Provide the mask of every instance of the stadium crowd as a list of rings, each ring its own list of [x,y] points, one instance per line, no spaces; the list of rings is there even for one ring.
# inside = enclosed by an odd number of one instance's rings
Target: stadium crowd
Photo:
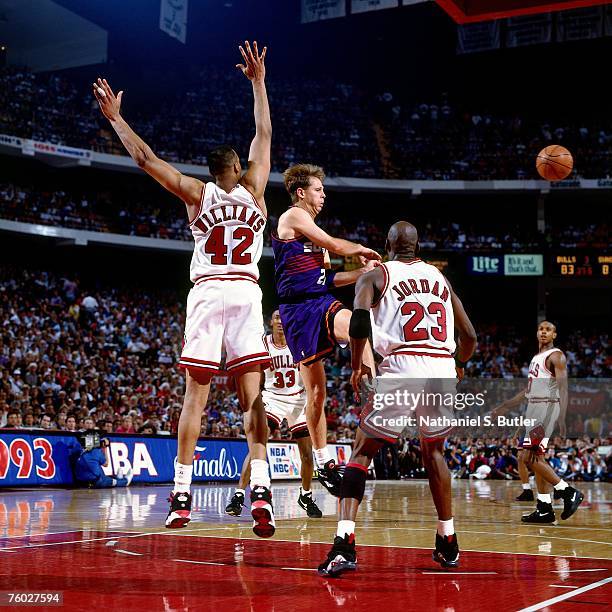
[[[475,180],[528,179],[536,177],[532,164],[524,161],[533,159],[542,148],[551,143],[563,144],[581,163],[576,175],[585,178],[604,178],[610,175],[612,131],[607,123],[600,123],[596,118],[575,120],[567,119],[553,121],[544,115],[525,117],[515,114],[496,113],[486,109],[466,107],[454,103],[447,94],[442,94],[439,100],[418,102],[404,100],[389,91],[377,96],[378,114],[387,137],[390,164],[387,168],[387,178],[400,178],[450,180]]]
[[[518,439],[454,436],[447,440],[445,451],[445,458],[453,478],[500,479],[519,480],[517,456]],[[581,438],[564,440],[557,437],[550,443],[545,459],[553,468],[558,476],[566,480],[609,481],[612,477],[612,453],[609,438],[585,435]],[[400,440],[397,445],[387,445],[375,463],[378,477],[387,479],[412,478],[424,477],[425,473],[422,462],[419,438]],[[606,454],[599,452],[603,448]]]
[[[167,435],[176,432],[183,398],[184,382],[183,372],[176,367],[183,329],[183,307],[175,296],[162,292],[113,289],[91,291],[76,277],[61,277],[52,273],[0,268],[0,427],[72,431],[95,429],[108,433],[133,433]],[[486,378],[525,378],[534,339],[520,337],[516,330],[488,326],[480,331],[479,346],[466,371],[467,376]],[[338,349],[327,363],[328,385],[327,415],[331,442],[352,442],[359,419],[350,384],[350,366],[348,352]],[[597,472],[601,464],[589,449],[608,436],[609,422],[593,418],[584,422],[578,417],[568,429],[595,441],[560,441],[553,458],[559,459],[560,469],[571,470],[578,479]],[[214,379],[210,399],[202,421],[201,434],[216,437],[244,437],[242,414],[230,379],[222,373]],[[608,354],[608,336],[575,332],[563,341],[571,377],[611,377],[612,362]],[[499,475],[501,464],[512,461],[507,441],[449,440],[449,454],[455,457],[454,469],[461,477],[476,473],[482,448],[493,477]],[[418,440],[406,440],[390,451],[396,475],[419,476],[420,464]],[[285,427],[277,431],[276,437],[289,437]],[[505,473],[515,476],[511,464]],[[474,449],[479,457],[474,463]]]
[[[120,196],[114,192],[68,193],[62,190],[52,191],[20,186],[10,183],[0,183],[0,217],[8,220],[99,232],[123,234],[134,236],[180,240],[192,240],[192,235],[183,212],[178,206],[159,206],[151,199],[131,188],[129,196]]]
[[[315,159],[332,174],[348,176],[381,177],[374,128],[367,119],[368,104],[364,95],[353,86],[328,79],[314,81],[269,79],[268,94],[274,114],[275,132],[272,155],[275,170],[283,170],[290,164],[307,159]],[[128,111],[126,116],[136,131],[167,161],[206,165],[206,154],[219,144],[234,143],[241,150],[246,148],[252,137],[251,95],[246,84],[236,79],[233,73],[222,73],[209,68],[193,75],[185,89],[146,111]],[[100,114],[88,86],[81,88],[64,77],[54,73],[34,74],[23,68],[8,67],[0,69],[0,133],[124,156],[125,152]],[[229,98],[238,101],[232,105],[225,103]]]
[[[189,241],[193,239],[182,207],[155,201],[156,192],[131,187],[127,195],[118,188],[110,192],[49,190],[0,181],[0,218],[16,221],[91,231],[155,238]],[[492,251],[508,249],[544,249],[548,247],[575,248],[607,248],[608,227],[607,223],[576,225],[563,228],[549,227],[547,233],[539,234],[524,225],[516,224],[494,229],[486,218],[476,223],[463,218],[462,222],[445,219],[418,224],[421,248],[427,251]],[[358,222],[347,216],[344,220],[325,211],[316,222],[332,235],[369,245],[383,251],[386,238],[384,228],[392,223],[393,219],[384,222],[379,211],[369,212],[377,215],[376,220],[362,217]],[[271,244],[270,233],[275,227],[279,218],[271,212],[265,238],[267,247]]]
[[[392,92],[363,92],[353,85],[326,79],[270,79],[267,83],[275,130],[272,151],[273,169],[280,172],[296,161],[313,161],[323,166],[330,175],[372,178],[484,180],[536,178],[533,160],[540,149],[551,142],[566,145],[580,162],[576,172],[585,178],[609,178],[612,152],[612,129],[595,117],[555,120],[535,114],[529,118],[463,106],[444,93],[438,101],[407,101]],[[167,161],[205,165],[207,151],[227,141],[244,149],[252,136],[249,90],[231,74],[207,68],[186,79],[183,89],[139,110],[129,108],[124,112],[134,127]],[[116,154],[126,154],[100,115],[88,86],[77,84],[56,73],[34,74],[24,68],[8,67],[0,69],[0,133]],[[236,105],[226,105],[228,99],[237,100]]]

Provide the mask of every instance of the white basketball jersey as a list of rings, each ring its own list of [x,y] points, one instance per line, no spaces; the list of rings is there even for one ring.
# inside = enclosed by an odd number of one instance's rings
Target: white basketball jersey
[[[263,248],[263,235],[266,219],[263,212],[250,192],[243,185],[237,184],[228,194],[213,182],[207,182],[203,194],[198,215],[190,224],[195,243],[190,270],[190,278],[194,283],[203,278],[225,276],[248,279],[257,281],[259,277],[258,264]]]
[[[264,337],[264,342],[271,358],[271,364],[270,368],[265,370],[265,382],[264,387],[266,391],[278,396],[295,396],[303,392],[304,388],[297,364],[295,364],[288,346],[280,347],[274,344],[272,335],[271,334]]]
[[[447,357],[454,353],[456,346],[454,338],[454,317],[449,288],[444,277],[436,267],[418,259],[409,262],[391,261],[385,263],[381,266],[385,276],[385,283],[381,297],[373,306],[371,312],[374,349],[384,357],[394,354],[420,355],[438,357]]]
[[[546,366],[546,361],[549,355],[557,351],[562,352],[557,348],[552,348],[535,355],[530,362],[528,380],[528,388],[525,396],[529,401],[529,403],[554,402],[559,400],[559,391],[556,378]]]

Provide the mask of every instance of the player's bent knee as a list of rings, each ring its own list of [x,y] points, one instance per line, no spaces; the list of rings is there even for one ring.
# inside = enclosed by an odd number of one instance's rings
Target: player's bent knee
[[[207,387],[209,386],[213,376],[213,373],[206,371],[199,370],[194,368],[186,368],[187,376],[187,390],[190,387],[198,388],[199,387]]]
[[[334,325],[333,329],[335,338],[339,342],[349,342],[349,330],[351,315],[351,311],[343,307],[334,317]]]
[[[340,493],[339,497],[342,499],[347,498],[356,499],[360,504],[364,496],[367,474],[367,467],[361,464],[349,462],[346,467],[340,489]]]

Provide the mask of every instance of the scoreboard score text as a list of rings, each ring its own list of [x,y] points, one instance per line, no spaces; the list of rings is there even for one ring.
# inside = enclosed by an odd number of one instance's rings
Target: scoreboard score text
[[[612,255],[603,253],[580,253],[569,251],[562,254],[556,254],[552,256],[552,268],[551,273],[556,276],[564,276],[587,277],[595,278],[602,277],[609,277],[612,264]]]

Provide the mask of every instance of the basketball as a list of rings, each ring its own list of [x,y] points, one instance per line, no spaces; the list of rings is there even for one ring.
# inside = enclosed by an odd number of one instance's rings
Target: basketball
[[[565,179],[571,172],[573,168],[573,159],[569,150],[562,146],[558,145],[550,145],[541,150],[536,159],[536,168],[541,177],[549,181],[556,181]]]

